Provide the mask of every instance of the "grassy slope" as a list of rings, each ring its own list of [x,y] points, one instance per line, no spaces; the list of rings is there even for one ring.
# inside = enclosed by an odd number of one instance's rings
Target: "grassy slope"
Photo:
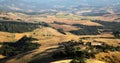
[[[86,63],[105,63],[105,62],[93,59],[88,59],[87,58]],[[71,59],[67,59],[69,60],[61,60],[53,62],[50,63],[70,63],[71,61]]]
[[[96,59],[104,61],[107,63],[111,63],[109,62],[114,63],[119,63],[120,61],[120,52],[102,52],[100,53],[95,55]]]
[[[65,35],[61,34],[55,30],[51,28],[41,28],[43,29],[39,29],[32,31],[34,32],[29,32],[21,34],[16,33],[15,36],[16,40],[17,39],[23,36],[24,35],[28,35],[36,38],[40,40],[38,42],[42,44],[42,46],[38,49],[37,50],[26,53],[24,53],[20,55],[14,57],[8,60],[6,63],[13,63],[11,62],[18,63],[25,63],[33,59],[35,59],[41,57],[42,54],[42,56],[46,55],[51,52],[55,50],[54,49],[58,47],[57,44],[64,41],[74,40],[72,39],[77,40],[80,38],[86,37],[87,39],[82,40],[85,42],[97,40],[100,41],[107,43],[111,45],[115,44],[115,46],[119,44],[117,43],[120,43],[120,39],[113,39],[113,36],[108,34],[104,35],[92,35],[80,36],[76,36],[71,34]],[[8,35],[8,34],[12,35],[10,33],[2,32],[2,34],[6,37],[4,34]],[[20,59],[15,59],[18,58]],[[48,35],[45,35],[46,34]],[[42,53],[43,52],[45,53]],[[19,58],[20,57],[22,58]]]
[[[45,55],[46,55],[54,50],[54,48],[55,48],[59,47],[56,45],[60,42],[62,42],[71,40],[75,39],[73,40],[78,40],[80,38],[87,37],[89,38],[82,40],[85,42],[91,41],[91,42],[93,41],[104,42],[110,45],[116,46],[120,45],[117,43],[120,43],[120,39],[113,39],[113,36],[111,35],[93,35],[79,36],[71,35],[73,34],[64,35],[51,28],[41,28],[43,29],[38,29],[31,32],[24,33],[20,34],[18,33],[14,33],[0,32],[0,42],[9,42],[17,40],[21,38],[21,37],[25,35],[34,37],[35,38],[40,39],[37,41],[43,45],[38,49],[37,50],[26,53],[24,53],[20,55],[14,57],[8,60],[6,63],[26,63],[26,62],[36,58],[39,58],[41,56],[41,52],[43,57]],[[77,23],[85,25],[94,26],[94,25],[96,26],[100,26],[102,25],[94,22],[92,22],[88,20],[82,20],[84,21],[79,20],[79,19],[80,18],[75,16],[71,19],[70,20],[71,16],[68,16],[64,18],[64,17],[65,16],[61,16],[63,17],[62,19],[60,15],[60,19],[58,16],[57,18],[54,16],[50,16],[46,18],[41,17],[37,17],[35,16],[31,18],[30,19],[27,15],[23,20],[25,19],[27,21],[34,21],[32,20],[41,21],[41,20],[49,23],[55,22],[53,21],[63,22],[70,25],[74,23],[74,24]],[[42,53],[43,51],[44,53]],[[46,50],[48,51],[45,51]]]

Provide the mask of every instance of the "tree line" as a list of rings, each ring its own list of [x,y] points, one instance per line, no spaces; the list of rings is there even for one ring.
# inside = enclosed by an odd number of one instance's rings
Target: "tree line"
[[[40,27],[41,26],[49,27],[49,25],[48,24],[44,22],[34,23],[22,22],[8,21],[0,21],[0,31],[9,32],[14,33],[18,33],[29,32],[35,30],[35,29]]]

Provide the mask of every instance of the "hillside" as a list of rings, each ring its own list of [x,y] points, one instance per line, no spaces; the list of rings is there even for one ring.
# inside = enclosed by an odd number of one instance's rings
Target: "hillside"
[[[109,21],[110,22],[115,21],[119,22],[120,20],[119,18],[120,16],[119,12],[118,14],[111,14],[105,15],[100,17],[100,20]]]
[[[14,59],[17,58],[20,56],[21,56],[21,54],[16,56],[11,59],[8,60],[7,63],[15,62],[20,63],[24,61],[25,62],[29,61],[30,59],[31,61],[40,57],[41,55],[44,56],[48,55],[48,57],[49,57],[48,53],[53,52],[57,49],[58,45],[57,44],[65,41],[74,40],[78,40],[79,38],[83,39],[81,38],[87,38],[82,40],[85,42],[95,42],[93,41],[100,42],[105,42],[107,44],[111,45],[118,46],[120,41],[119,39],[113,39],[109,37],[113,37],[113,36],[108,34],[104,35],[91,35],[83,36],[85,35],[81,36],[69,35],[64,35],[51,28],[43,28],[41,29],[37,29],[32,32],[22,33],[24,34],[19,33],[21,34],[16,33],[14,39],[19,39],[20,37],[21,35],[21,37],[25,35],[31,36],[38,39],[37,43],[38,41],[42,46],[38,49],[30,53],[28,51],[27,55],[25,52],[25,54],[23,53],[21,58],[19,59]],[[3,32],[2,32],[2,34],[7,34]],[[48,61],[47,59],[44,61]],[[13,35],[10,33],[9,33],[9,34]],[[53,35],[48,35],[51,34]],[[7,36],[6,38],[8,38]],[[97,62],[96,60],[95,62]],[[45,34],[47,35],[44,35]],[[42,53],[43,52],[45,53]],[[88,61],[89,63],[89,60]]]
[[[0,0],[0,63],[120,63],[120,12],[120,0],[28,0]]]

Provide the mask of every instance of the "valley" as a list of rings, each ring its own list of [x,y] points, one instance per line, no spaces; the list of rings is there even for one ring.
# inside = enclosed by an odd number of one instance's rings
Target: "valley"
[[[1,0],[0,3],[0,63],[120,63],[119,54],[120,56],[120,10],[119,5],[120,7],[120,1],[116,0],[100,0],[102,1],[96,0],[97,1],[90,0],[92,1],[86,0],[75,0],[77,1],[69,0],[64,0],[66,1],[58,0],[47,0],[49,1],[43,0],[39,1],[39,0],[34,1],[32,0],[29,1],[25,0],[19,0],[17,1],[13,0],[7,1],[9,0]]]

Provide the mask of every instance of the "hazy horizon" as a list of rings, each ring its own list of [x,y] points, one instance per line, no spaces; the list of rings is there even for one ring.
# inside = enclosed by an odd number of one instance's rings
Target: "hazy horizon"
[[[0,9],[5,10],[3,9],[8,10],[14,10],[13,8],[15,8],[15,10],[34,10],[34,11],[38,10],[37,11],[41,9],[46,9],[48,10],[54,8],[60,9],[58,8],[63,8],[67,9],[73,7],[79,7],[80,5],[85,6],[99,6],[106,7],[119,6],[120,4],[120,0],[28,0],[30,1],[26,0],[16,0],[18,1],[12,0],[0,0]]]

